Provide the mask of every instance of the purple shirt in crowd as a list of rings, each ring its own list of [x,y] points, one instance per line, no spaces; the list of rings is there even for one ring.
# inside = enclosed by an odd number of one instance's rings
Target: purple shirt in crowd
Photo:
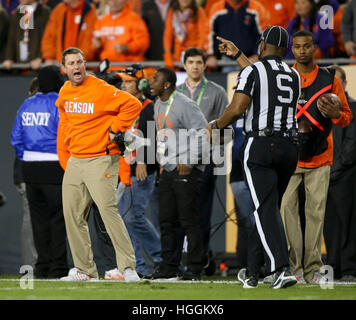
[[[323,59],[329,57],[329,52],[330,48],[332,48],[334,43],[334,39],[332,31],[330,28],[323,28],[324,26],[320,24],[321,18],[322,20],[323,14],[317,13],[316,19],[311,31],[314,35],[316,42],[317,47],[321,50]],[[289,35],[289,40],[288,51],[285,58],[294,59],[294,56],[291,49],[292,45],[292,36],[295,32],[299,31],[295,24],[296,24],[297,16],[294,16],[289,22],[287,28]],[[309,30],[310,20],[309,16],[304,20],[303,27],[305,30]],[[324,23],[329,21],[323,19]]]

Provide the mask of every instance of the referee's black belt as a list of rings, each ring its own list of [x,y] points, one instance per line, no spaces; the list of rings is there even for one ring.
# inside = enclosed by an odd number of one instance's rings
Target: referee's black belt
[[[266,128],[264,129],[259,131],[255,131],[247,132],[246,135],[247,138],[254,137],[272,137],[272,136],[276,137],[293,138],[297,137],[298,134],[296,129],[284,130],[283,131],[275,130],[271,128]]]

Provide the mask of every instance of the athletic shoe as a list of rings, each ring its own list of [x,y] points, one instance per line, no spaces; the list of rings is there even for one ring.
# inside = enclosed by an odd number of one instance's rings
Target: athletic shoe
[[[249,276],[247,280],[245,282],[243,286],[243,288],[257,288],[258,286],[258,277],[255,275],[251,275],[253,276]]]
[[[62,281],[69,281],[80,282],[93,281],[97,281],[98,279],[99,278],[95,278],[83,273],[76,270],[72,270],[72,268],[67,277],[66,276],[59,279]]]
[[[216,264],[215,259],[211,258],[208,258],[208,262],[204,267],[204,272],[206,276],[211,276],[215,274],[216,268]]]
[[[295,277],[288,268],[284,268],[280,271],[277,271],[273,274],[274,280],[269,287],[275,289],[286,288],[293,285],[297,283],[297,279]]]
[[[69,276],[74,275],[78,273],[78,269],[74,267],[75,268],[72,268],[70,269],[68,274]]]
[[[298,283],[301,284],[305,284],[306,282],[304,278],[303,273],[302,274],[296,275],[295,276],[297,280]]]
[[[238,279],[243,285],[243,288],[257,288],[258,286],[258,276],[256,275],[247,276],[247,270],[248,269],[244,268],[239,270],[237,277]]]
[[[242,282],[241,283],[241,284],[245,284],[244,283],[247,278],[246,276],[247,270],[246,268],[241,268],[243,269],[240,269],[237,275],[238,281]]]
[[[136,271],[131,269],[132,268],[126,268],[123,273],[123,275],[125,282],[136,282],[140,281],[140,279]]]
[[[122,273],[116,268],[105,272],[105,274],[104,279],[107,280],[125,280],[124,275],[123,277]]]
[[[263,281],[264,284],[269,284],[273,283],[274,278],[273,274],[270,275],[265,277]]]
[[[166,272],[158,268],[154,273],[145,277],[145,279],[152,280],[156,280],[171,281],[175,281],[179,280],[176,273],[174,272]]]
[[[344,275],[344,277],[343,275],[339,281],[342,282],[356,282],[356,276],[350,275]]]
[[[309,282],[309,283],[314,284],[319,284],[321,279],[324,277],[317,271],[315,272],[314,273],[313,277]]]
[[[183,280],[198,281],[202,280],[201,279],[201,274],[199,273],[195,273],[191,271],[187,270],[188,271],[184,271],[182,277],[179,279]]]

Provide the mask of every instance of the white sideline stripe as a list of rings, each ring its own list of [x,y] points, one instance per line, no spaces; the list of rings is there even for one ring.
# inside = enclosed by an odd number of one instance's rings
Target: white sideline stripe
[[[263,246],[271,262],[271,272],[273,273],[275,270],[275,260],[273,255],[266,241],[266,240],[261,224],[257,210],[260,206],[256,193],[253,183],[252,177],[249,169],[247,165],[247,160],[248,162],[250,148],[252,143],[254,139],[253,138],[249,138],[245,151],[244,158],[244,165],[247,181],[248,184],[251,191],[251,195],[255,206],[254,215],[256,222],[256,226]]]
[[[64,284],[65,283],[87,283],[87,284],[95,286],[99,283],[124,283],[122,284],[132,283],[136,284],[146,282],[146,281],[154,283],[168,283],[166,284],[173,283],[201,283],[212,284],[210,283],[219,284],[240,284],[240,282],[238,281],[210,280],[191,281],[185,280],[172,280],[168,281],[160,280],[149,280],[143,279],[137,282],[126,282],[123,280],[108,280],[86,281],[64,281],[57,279],[34,279],[32,280],[26,279],[26,282],[32,281],[35,282],[60,282]],[[21,279],[0,279],[0,282],[4,282],[8,281],[13,282],[20,282]],[[0,292],[3,288],[0,287]]]
[[[172,281],[150,280],[142,280],[138,282],[129,282],[136,284],[147,281],[154,283],[164,283],[168,284],[172,283],[191,284],[197,283],[202,284],[238,284],[242,285],[240,281],[235,281],[213,280],[188,281],[178,280]],[[88,289],[96,288],[100,288],[100,283],[123,283],[127,284],[127,282],[120,280],[99,280],[94,282],[88,281],[83,281],[89,284]],[[52,282],[73,283],[71,284],[78,283],[84,283],[77,281],[62,281],[58,279],[35,279],[29,281],[38,282]],[[356,282],[341,282],[335,281],[337,282],[327,282],[331,285],[341,286],[356,285]],[[319,284],[301,283],[297,283],[296,286],[302,286],[306,288],[320,286]],[[83,288],[79,286],[78,287],[70,286],[65,286],[63,287],[55,287],[54,289],[63,290],[78,289]],[[0,279],[0,282],[10,281],[11,282],[20,282],[20,279]],[[2,289],[3,290],[9,290],[10,287],[0,287],[0,293]],[[264,284],[262,279],[257,283]],[[11,291],[15,288],[11,287]],[[43,288],[47,290],[49,288]],[[29,282],[28,278],[26,281]]]

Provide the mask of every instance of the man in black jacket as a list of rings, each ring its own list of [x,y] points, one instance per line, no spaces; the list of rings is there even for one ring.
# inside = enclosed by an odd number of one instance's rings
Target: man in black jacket
[[[334,277],[343,281],[356,281],[356,182],[356,123],[353,119],[349,126],[342,128],[334,126],[332,130],[334,149],[334,161],[331,168],[329,189],[328,194],[324,226],[324,235],[327,252],[327,264],[332,266],[334,270]],[[344,90],[347,84],[345,72],[340,66],[333,66],[330,68],[335,69],[335,76],[339,78]],[[356,101],[345,91],[348,102],[354,116],[356,113]]]

